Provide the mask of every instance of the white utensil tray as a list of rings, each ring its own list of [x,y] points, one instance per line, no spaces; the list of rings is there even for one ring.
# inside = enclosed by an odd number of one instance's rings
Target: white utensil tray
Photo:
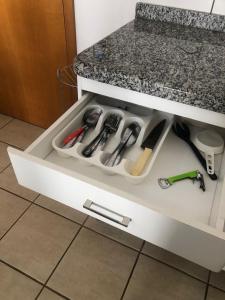
[[[61,131],[55,137],[52,142],[52,145],[59,155],[63,157],[78,159],[88,166],[94,166],[99,168],[107,175],[120,175],[130,182],[138,184],[144,180],[148,175],[153,165],[163,143],[170,129],[173,122],[173,117],[168,114],[159,112],[149,109],[144,110],[137,106],[130,104],[120,109],[115,106],[121,106],[120,102],[113,99],[109,102],[110,106],[105,103],[108,99],[104,101],[104,96],[98,100],[95,98],[83,108],[75,118]],[[141,144],[149,133],[162,119],[166,119],[167,121],[166,125],[153,151],[152,155],[140,176],[131,176],[131,169],[137,159],[142,152]],[[118,129],[115,134],[112,134],[106,144],[103,150],[98,150],[90,157],[86,157],[81,154],[83,150],[100,132],[107,117],[111,112],[121,116],[121,120]],[[135,144],[126,150],[124,155],[119,164],[112,167],[105,166],[104,163],[120,142],[124,130],[133,122],[135,122],[139,124],[141,128],[139,135]],[[93,108],[101,108],[102,113],[95,128],[89,130],[82,143],[77,143],[70,148],[63,148],[63,142],[64,138],[77,129],[83,126],[82,119],[86,111]]]

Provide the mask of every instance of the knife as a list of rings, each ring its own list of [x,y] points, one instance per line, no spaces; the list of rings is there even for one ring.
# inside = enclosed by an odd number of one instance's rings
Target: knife
[[[135,163],[131,170],[131,175],[136,176],[140,176],[144,169],[147,162],[151,156],[153,150],[164,128],[166,123],[166,119],[163,120],[157,124],[149,134],[140,147],[145,150],[144,151],[138,158]]]

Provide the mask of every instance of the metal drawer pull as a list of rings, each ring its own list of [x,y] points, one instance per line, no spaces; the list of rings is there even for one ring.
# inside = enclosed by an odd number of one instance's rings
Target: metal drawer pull
[[[129,223],[131,222],[131,218],[127,217],[112,211],[102,206],[97,204],[90,200],[86,200],[83,206],[83,208],[84,208],[101,216],[114,222],[126,227],[128,227]],[[108,215],[107,215],[103,212],[107,212],[110,214]]]

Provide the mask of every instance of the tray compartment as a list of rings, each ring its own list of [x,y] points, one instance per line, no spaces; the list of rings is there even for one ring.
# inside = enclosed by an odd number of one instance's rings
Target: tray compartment
[[[61,131],[55,136],[51,144],[60,156],[69,158],[78,159],[86,165],[98,167],[106,174],[111,175],[118,175],[123,176],[127,180],[135,184],[138,184],[144,180],[149,173],[162,144],[168,133],[171,126],[173,117],[167,114],[160,114],[157,112],[149,109],[145,110],[136,106],[133,108],[131,104],[124,105],[117,100],[112,106],[107,105],[102,97],[100,103],[95,99],[94,99],[84,107],[74,119]],[[152,156],[147,165],[142,175],[137,177],[131,175],[130,172],[132,166],[138,157],[142,152],[141,144],[148,134],[162,118],[166,118],[168,122],[153,152]],[[64,138],[74,130],[82,125],[82,118],[85,112],[91,108],[95,108],[96,107],[101,108],[103,113],[102,113],[96,126],[93,130],[89,132],[82,143],[78,143],[67,149],[62,148],[62,142]],[[111,112],[121,116],[121,121],[115,134],[111,135],[108,141],[104,147],[104,149],[96,151],[91,157],[87,158],[82,155],[83,150],[100,132],[107,117]],[[133,122],[135,122],[139,124],[141,128],[139,135],[135,144],[126,151],[120,163],[112,167],[105,166],[104,164],[105,160],[109,157],[121,140],[121,136],[126,128]],[[138,114],[133,114],[135,110]],[[116,108],[117,105],[120,109]]]

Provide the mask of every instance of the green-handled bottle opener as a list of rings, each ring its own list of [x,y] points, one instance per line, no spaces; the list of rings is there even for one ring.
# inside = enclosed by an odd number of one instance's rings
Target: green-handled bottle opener
[[[159,177],[158,182],[161,188],[165,189],[168,188],[176,182],[179,181],[187,179],[190,179],[194,181],[199,181],[200,183],[200,187],[204,192],[205,190],[205,184],[203,174],[201,173],[197,170],[193,171],[192,171],[174,176],[166,178],[160,178]]]

